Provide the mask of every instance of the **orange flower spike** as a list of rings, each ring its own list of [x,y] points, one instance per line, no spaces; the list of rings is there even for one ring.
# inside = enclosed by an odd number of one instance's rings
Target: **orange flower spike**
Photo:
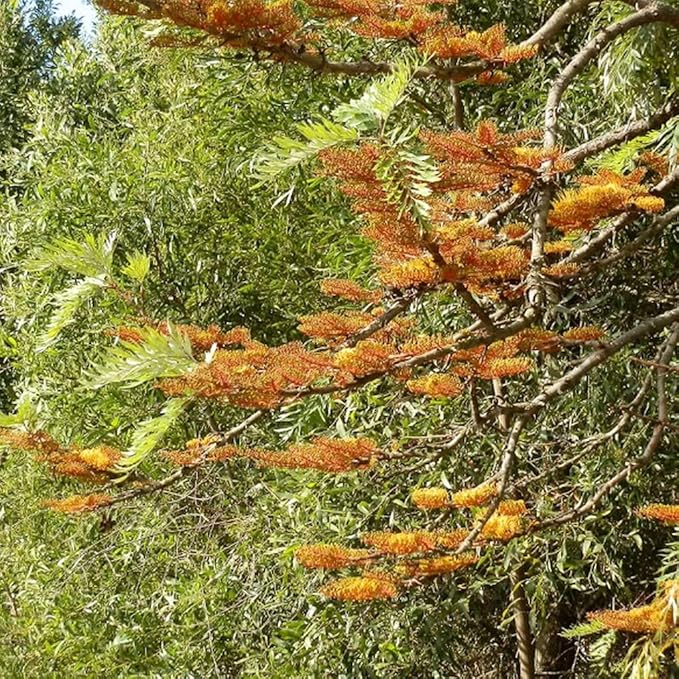
[[[418,553],[430,551],[436,548],[437,542],[436,535],[433,533],[422,531],[416,532],[374,532],[365,534],[360,538],[364,543],[377,549],[384,553],[398,555]]]
[[[569,342],[582,342],[595,341],[599,340],[605,336],[605,332],[595,326],[581,326],[583,327],[573,328],[563,333],[560,337]]]
[[[534,366],[534,361],[526,357],[513,357],[511,358],[498,358],[485,361],[478,367],[478,375],[483,379],[491,379],[509,377],[517,375],[531,370]]]
[[[427,559],[423,559],[405,563],[399,567],[408,577],[419,577],[443,575],[451,573],[474,564],[478,562],[479,557],[472,553],[438,557]]]
[[[543,268],[543,273],[548,276],[555,278],[567,278],[574,277],[580,270],[580,266],[575,263],[570,263],[565,262],[559,263]]]
[[[521,222],[507,224],[499,232],[511,240],[523,237],[525,235],[529,232],[531,228],[530,224],[525,223]]]
[[[452,398],[458,396],[463,390],[463,385],[461,381],[457,376],[445,374],[432,374],[422,377],[408,380],[407,385],[408,390],[413,393],[438,398]]]
[[[112,503],[113,497],[107,494],[91,494],[89,495],[75,495],[59,500],[50,500],[43,503],[45,507],[62,513],[76,513],[92,511],[108,505]]]
[[[613,630],[637,633],[655,633],[669,627],[672,622],[668,618],[667,611],[664,611],[656,605],[649,605],[620,611],[604,610],[587,613],[588,620],[599,622],[607,628]]]
[[[0,428],[0,446],[6,446],[14,449],[26,451],[33,451],[49,457],[59,452],[61,448],[60,444],[56,441],[46,432],[42,431],[28,432],[11,428]]]
[[[470,531],[466,529],[454,529],[456,530],[440,532],[436,534],[436,542],[437,546],[443,549],[455,549],[469,536]]]
[[[453,506],[460,508],[465,508],[482,506],[488,503],[491,499],[497,495],[497,484],[493,483],[484,483],[475,487],[459,491],[453,494],[451,500]]]
[[[284,451],[279,452],[259,451],[248,451],[247,456],[260,462],[261,466],[296,469],[312,469],[336,473],[367,469],[374,463],[379,451],[373,441],[363,438],[332,439],[320,437],[309,443],[294,444]]]
[[[526,514],[528,510],[523,500],[508,500],[500,502],[500,503],[497,509],[497,513],[502,516],[522,516]]]
[[[639,508],[636,510],[636,514],[645,518],[657,520],[670,525],[679,525],[679,505],[659,504],[650,504]]]
[[[545,254],[564,254],[571,251],[573,248],[573,242],[565,239],[560,240],[552,241],[545,243],[544,248]]]
[[[117,449],[107,446],[98,446],[92,448],[84,449],[77,451],[77,455],[85,464],[94,469],[101,471],[109,469],[115,465],[122,457],[122,453]]]
[[[414,490],[411,495],[411,499],[414,505],[419,509],[427,510],[434,509],[442,509],[450,506],[450,499],[448,491],[444,488],[440,487],[434,487],[432,488],[422,488]]]
[[[340,350],[335,356],[335,366],[350,373],[356,377],[361,377],[374,373],[388,371],[390,364],[390,356],[395,353],[395,347],[371,340],[361,340],[355,347]]]
[[[366,563],[373,553],[369,550],[363,549],[353,549],[344,547],[340,545],[320,543],[320,544],[305,545],[296,550],[295,557],[303,567],[311,569],[337,569],[358,563]]]
[[[340,340],[361,330],[373,320],[370,314],[354,311],[344,313],[322,312],[317,314],[302,316],[298,328],[300,332],[312,338],[326,340]]]
[[[394,599],[398,594],[398,588],[396,584],[388,580],[371,577],[362,576],[358,577],[351,577],[339,579],[324,586],[320,591],[321,594],[331,599],[347,601],[364,601],[386,599]]]
[[[346,279],[333,279],[323,280],[320,285],[322,293],[326,295],[340,297],[355,302],[366,302],[375,303],[379,301],[382,295],[379,291],[372,291],[364,288],[352,280]]]
[[[521,516],[511,515],[505,515],[497,513],[490,517],[483,527],[481,533],[484,538],[491,540],[496,540],[505,542],[522,533],[524,526]]]

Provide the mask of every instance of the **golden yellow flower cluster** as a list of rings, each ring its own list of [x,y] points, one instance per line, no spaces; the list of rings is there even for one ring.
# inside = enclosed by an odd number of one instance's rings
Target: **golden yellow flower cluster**
[[[660,521],[672,525],[679,525],[679,505],[659,504],[650,504],[639,508],[636,513],[643,517]]]
[[[452,505],[459,508],[466,508],[482,506],[486,504],[497,495],[497,484],[485,482],[475,487],[458,491],[452,495],[451,500]]]
[[[442,487],[433,487],[431,488],[422,488],[414,490],[411,495],[412,502],[418,509],[442,509],[450,506],[450,496],[448,490]]]
[[[445,556],[409,561],[399,566],[399,570],[409,577],[417,577],[442,575],[451,573],[474,564],[478,561],[478,556],[471,553],[464,553],[459,555]]]
[[[306,568],[337,569],[352,565],[359,563],[364,564],[368,561],[372,553],[370,550],[362,549],[354,549],[348,548],[335,544],[321,544],[306,545],[300,548],[295,552],[295,556],[299,563]]]
[[[332,599],[348,601],[364,601],[395,598],[398,594],[398,587],[391,579],[370,574],[365,574],[361,576],[341,578],[326,585],[320,590],[321,594]]]
[[[92,494],[88,495],[75,495],[59,500],[49,500],[44,502],[44,506],[55,511],[63,513],[78,513],[92,511],[110,505],[113,499],[111,495],[105,494]]]

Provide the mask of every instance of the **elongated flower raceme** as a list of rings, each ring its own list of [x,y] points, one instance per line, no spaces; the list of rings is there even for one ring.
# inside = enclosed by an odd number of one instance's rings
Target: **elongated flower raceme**
[[[500,503],[496,511],[500,516],[524,516],[528,511],[524,500],[505,500]]]
[[[458,555],[446,556],[410,561],[400,565],[399,569],[409,577],[432,576],[448,574],[470,566],[477,562],[479,557],[476,554],[470,553],[463,554]]]
[[[352,565],[359,563],[365,565],[374,553],[366,549],[354,549],[348,548],[335,544],[327,544],[322,543],[302,546],[295,552],[295,556],[298,561],[303,567],[313,569],[337,569]]]
[[[609,629],[637,633],[656,633],[679,627],[679,580],[675,579],[661,583],[661,591],[651,604],[626,610],[605,610],[587,613],[587,619],[599,622]]]
[[[435,533],[424,531],[416,531],[414,532],[374,532],[365,534],[360,538],[364,543],[373,547],[384,553],[397,555],[417,553],[430,551],[436,548],[437,544],[437,538]]]
[[[92,494],[88,495],[76,495],[61,499],[49,500],[44,502],[44,506],[55,511],[63,513],[78,513],[92,511],[107,506],[113,501],[113,497],[107,494]]]
[[[493,483],[485,483],[469,489],[465,489],[457,492],[452,495],[451,502],[453,506],[461,508],[477,507],[487,504],[491,499],[497,495],[497,484]]]
[[[414,490],[411,495],[412,502],[418,509],[442,509],[450,506],[450,496],[447,489],[440,487],[434,487],[432,488],[422,488]]]
[[[339,297],[354,302],[370,302],[374,303],[379,301],[382,295],[380,291],[376,290],[369,290],[348,279],[326,279],[321,282],[321,291],[326,295]]]
[[[325,585],[319,592],[325,596],[332,599],[347,601],[365,601],[395,598],[398,594],[398,587],[391,579],[364,575],[362,576],[342,578]]]
[[[659,504],[650,504],[639,508],[636,513],[640,516],[647,518],[657,520],[672,525],[679,525],[679,505]]]
[[[456,375],[442,374],[432,374],[417,378],[408,380],[406,384],[409,391],[415,394],[425,395],[436,398],[453,398],[459,395],[463,390],[463,385],[461,380]]]
[[[50,455],[55,453],[61,449],[60,444],[56,441],[45,431],[36,431],[32,432],[6,427],[8,428],[0,428],[0,446],[6,446],[13,449],[31,452],[35,452],[39,454]]]
[[[258,461],[261,465],[269,467],[300,469],[313,469],[329,472],[344,472],[367,469],[375,462],[379,450],[375,443],[369,439],[363,438],[332,439],[323,437],[319,437],[308,443],[293,444],[284,451],[276,452],[257,450],[248,451],[248,456]]]
[[[523,532],[524,527],[524,523],[521,516],[513,515],[506,515],[495,513],[488,520],[483,527],[481,533],[483,537],[489,540],[494,540],[506,542],[519,535]]]

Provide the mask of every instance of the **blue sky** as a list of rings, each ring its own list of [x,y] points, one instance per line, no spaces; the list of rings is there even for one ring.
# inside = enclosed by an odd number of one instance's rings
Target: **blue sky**
[[[91,3],[86,0],[56,0],[55,5],[56,11],[58,15],[74,14],[81,19],[83,27],[86,33],[91,33],[93,28],[94,22],[96,18],[96,13]]]

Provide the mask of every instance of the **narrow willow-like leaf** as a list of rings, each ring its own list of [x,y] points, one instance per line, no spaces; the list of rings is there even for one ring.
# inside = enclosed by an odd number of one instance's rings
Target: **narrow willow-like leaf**
[[[165,403],[159,416],[146,420],[139,425],[133,435],[130,447],[125,451],[121,460],[117,463],[116,468],[121,471],[128,471],[137,466],[152,452],[156,449],[162,439],[169,429],[186,408],[190,401],[191,397],[183,397],[171,399]]]
[[[54,303],[56,308],[47,327],[38,340],[36,351],[41,352],[54,344],[65,327],[73,322],[75,314],[84,303],[102,289],[106,285],[104,275],[97,277],[89,277],[82,280],[73,286],[55,295]]]
[[[93,388],[99,388],[113,383],[124,384],[128,387],[133,387],[158,378],[183,375],[194,367],[196,362],[192,355],[190,342],[187,337],[178,332],[172,325],[168,324],[168,333],[164,334],[152,328],[140,330],[141,342],[122,341],[108,350],[101,365],[94,368],[89,385]]]

